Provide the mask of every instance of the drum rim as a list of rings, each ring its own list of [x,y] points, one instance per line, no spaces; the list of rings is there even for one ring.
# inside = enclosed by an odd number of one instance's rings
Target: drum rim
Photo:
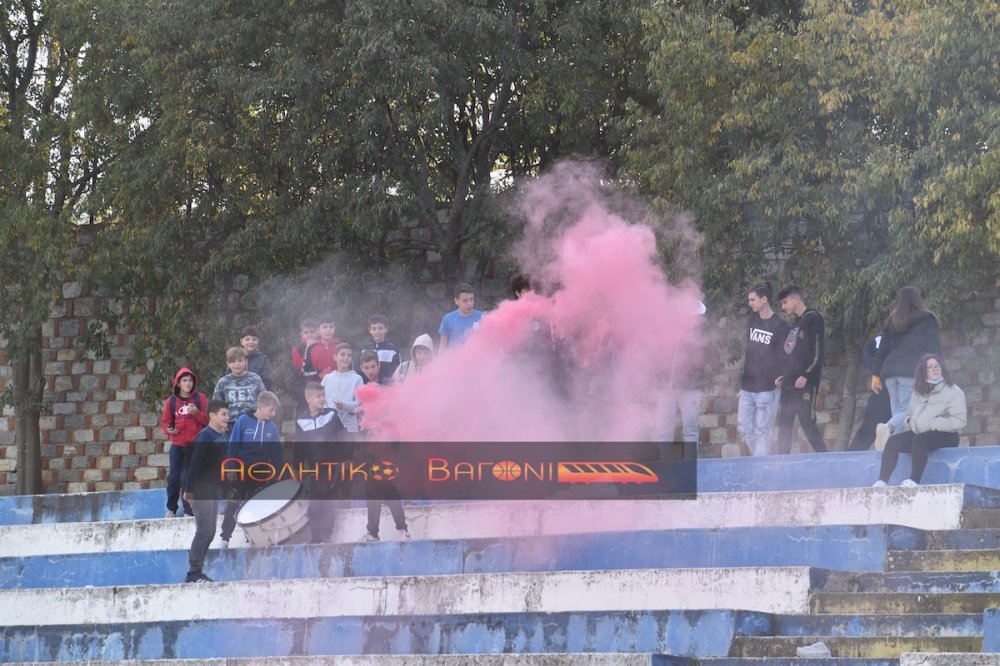
[[[293,502],[308,498],[300,498],[300,494],[304,493],[304,485],[300,482],[294,481],[299,485],[294,495],[288,499],[287,503],[283,505],[281,511],[269,515],[256,521],[250,522],[240,522],[239,515],[249,502],[254,501],[252,497],[246,500],[236,515],[236,523],[241,527],[250,527],[257,526],[264,522],[281,513],[286,507],[291,505]],[[276,485],[283,482],[292,480],[284,480],[271,485]],[[261,500],[264,501],[274,501],[272,500]]]

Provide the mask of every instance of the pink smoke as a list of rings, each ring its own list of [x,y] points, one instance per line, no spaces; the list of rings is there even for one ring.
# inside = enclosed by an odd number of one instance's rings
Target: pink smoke
[[[467,342],[436,357],[426,371],[386,390],[362,390],[363,422],[379,438],[418,441],[619,441],[652,439],[662,416],[656,414],[657,394],[687,388],[689,371],[702,363],[704,348],[698,312],[700,294],[696,286],[672,286],[658,264],[655,231],[646,223],[633,223],[610,211],[601,191],[598,172],[580,165],[564,164],[527,185],[521,193],[521,210],[528,222],[513,256],[520,267],[542,285],[547,296],[529,294],[516,301],[505,301],[487,315]]]

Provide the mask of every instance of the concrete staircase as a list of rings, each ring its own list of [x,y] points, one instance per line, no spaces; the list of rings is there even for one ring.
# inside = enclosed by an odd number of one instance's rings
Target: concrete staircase
[[[921,488],[869,489],[879,460],[875,452],[700,461],[698,499],[687,501],[524,502],[418,505],[407,508],[413,540],[400,541],[389,523],[380,543],[358,543],[365,522],[362,508],[341,508],[334,543],[210,551],[207,572],[219,583],[182,584],[193,526],[191,519],[162,519],[162,490],[0,499],[0,663],[61,662],[311,666],[315,664],[603,664],[918,666],[1000,663],[1000,451],[998,447],[942,451],[933,456]],[[822,639],[836,659],[795,659],[795,648]]]

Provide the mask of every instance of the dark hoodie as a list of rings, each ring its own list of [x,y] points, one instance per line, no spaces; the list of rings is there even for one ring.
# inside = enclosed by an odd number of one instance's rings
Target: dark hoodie
[[[173,444],[183,446],[193,443],[201,429],[207,425],[207,405],[208,401],[204,393],[198,391],[199,382],[197,377],[187,366],[178,370],[173,381],[172,395],[166,399],[161,420],[161,428]],[[192,392],[188,397],[181,397],[179,385],[180,379],[185,375],[190,375],[194,380]],[[168,430],[172,425],[178,432],[171,434]],[[189,413],[196,408],[196,413]]]
[[[895,331],[887,324],[873,365],[873,374],[884,380],[893,377],[913,377],[920,358],[925,354],[932,353],[941,354],[938,320],[930,311],[916,311],[911,316],[905,331]]]

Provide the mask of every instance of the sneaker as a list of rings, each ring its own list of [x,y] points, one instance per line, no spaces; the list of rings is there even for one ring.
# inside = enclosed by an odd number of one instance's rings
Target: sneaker
[[[380,540],[378,536],[375,536],[367,532],[366,532],[360,541],[367,542],[376,542]]]
[[[899,484],[901,488],[914,488],[918,486],[918,483],[911,479],[907,478]]]
[[[202,572],[193,573],[189,572],[186,577],[185,582],[190,583],[213,582],[215,581],[209,577]]]
[[[406,540],[412,538],[407,528],[403,527],[404,528],[397,528],[397,532],[401,539]]]
[[[876,434],[874,442],[874,449],[877,451],[883,451],[885,447],[886,443],[892,432],[888,423],[881,423],[876,425]]]
[[[164,518],[172,518],[177,517],[178,514],[174,511],[168,509],[165,514]]]
[[[875,488],[884,488],[888,486],[888,484],[884,481],[880,479],[874,483],[872,487]]]
[[[797,648],[796,653],[796,657],[815,658],[830,658],[832,655],[826,644],[820,641],[807,646]]]
[[[226,539],[222,538],[224,539],[220,539],[220,548],[223,549],[227,549],[230,547],[230,543],[229,539]]]

